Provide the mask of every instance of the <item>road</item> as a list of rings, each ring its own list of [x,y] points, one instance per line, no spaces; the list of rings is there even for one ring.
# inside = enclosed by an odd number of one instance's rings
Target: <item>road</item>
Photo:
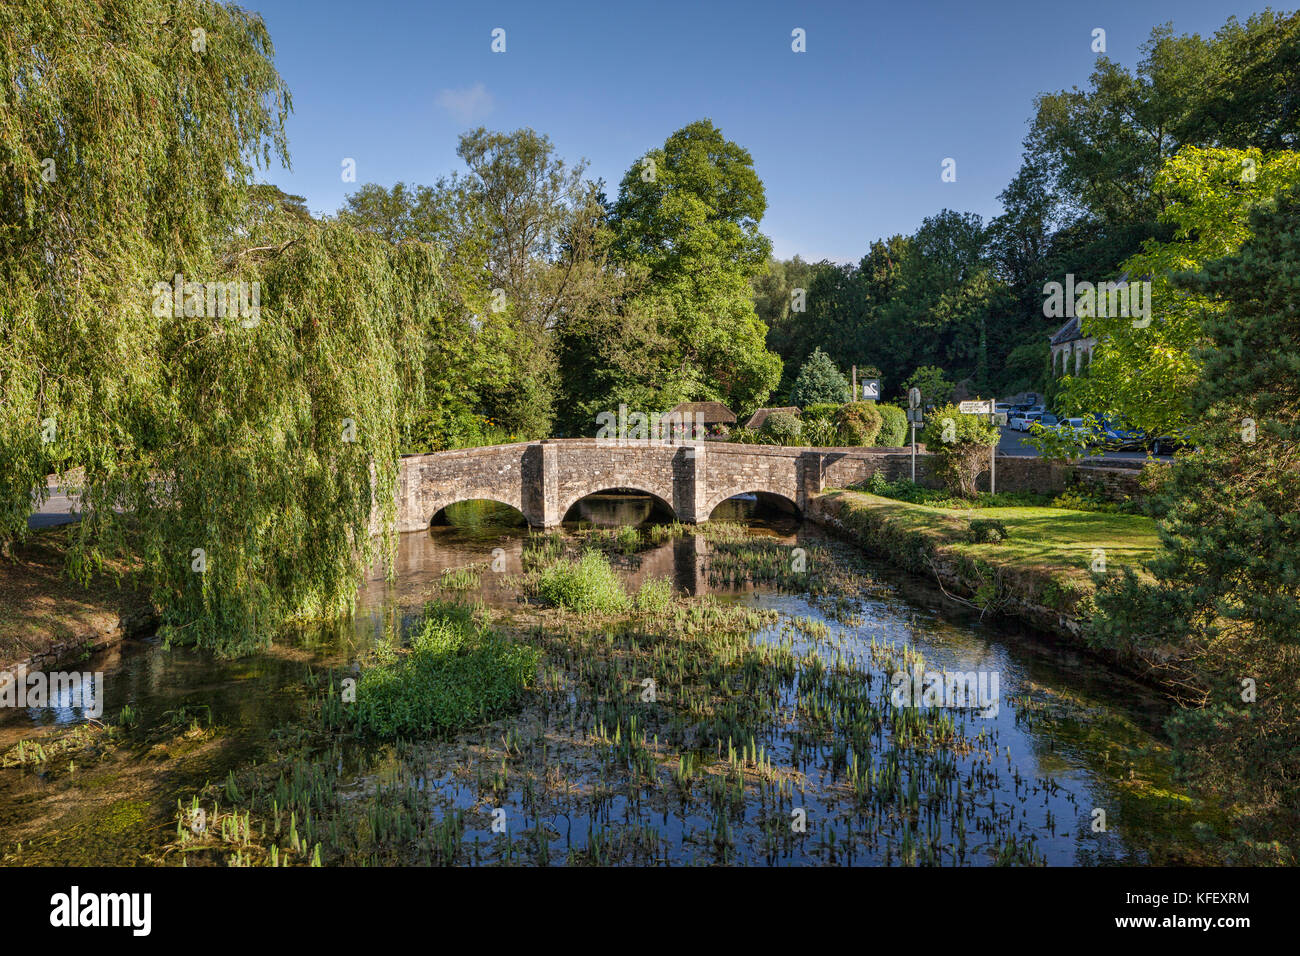
[[[1039,454],[1035,448],[1028,443],[1028,433],[1014,431],[1007,427],[1000,427],[1001,435],[998,447],[999,454],[1031,457]],[[1083,460],[1092,462],[1113,461],[1144,461],[1151,457],[1146,451],[1128,451],[1120,452],[1108,451],[1101,455],[1090,456]],[[1162,461],[1172,461],[1172,456],[1163,455],[1155,457]]]
[[[56,481],[51,480],[48,485],[50,496],[42,505],[39,510],[33,512],[28,519],[29,528],[40,529],[79,521],[79,513],[75,510],[77,506],[77,499],[65,494]]]

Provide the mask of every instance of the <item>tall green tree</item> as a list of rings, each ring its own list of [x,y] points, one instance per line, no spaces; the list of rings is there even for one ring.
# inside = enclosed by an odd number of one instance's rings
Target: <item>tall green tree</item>
[[[1300,719],[1295,693],[1300,677],[1300,520],[1294,503],[1300,498],[1300,273],[1300,197],[1294,189],[1277,202],[1258,205],[1249,216],[1251,236],[1239,250],[1179,280],[1188,291],[1222,305],[1204,314],[1200,375],[1192,384],[1192,412],[1202,423],[1202,451],[1175,464],[1159,526],[1162,546],[1146,580],[1130,572],[1106,580],[1099,591],[1092,640],[1160,661],[1163,670],[1172,669],[1197,706],[1182,710],[1169,721],[1180,769],[1193,783],[1227,797],[1236,831],[1234,863],[1296,863],[1300,858]]]
[[[461,135],[458,152],[468,168],[427,186],[368,184],[350,196],[339,217],[394,242],[417,240],[435,245],[445,263],[447,282],[460,322],[472,326],[473,336],[453,339],[458,355],[437,347],[430,353],[432,386],[425,433],[435,447],[455,439],[474,409],[520,439],[548,436],[560,411],[562,336],[616,294],[601,281],[606,277],[621,285],[606,267],[610,237],[600,184],[584,179],[585,162],[569,165],[557,155],[549,138],[530,129],[496,133],[480,128]]]
[[[6,327],[0,347],[0,542],[25,535],[32,491],[43,497],[48,473],[71,464],[85,468],[91,529],[96,507],[112,505],[93,490],[139,462],[151,441],[144,424],[160,402],[160,342],[175,326],[150,315],[148,291],[156,280],[171,281],[174,273],[217,276],[213,239],[232,235],[249,200],[247,181],[254,162],[287,155],[283,124],[290,106],[288,92],[273,66],[271,40],[260,17],[226,5],[188,1],[18,0],[0,9],[0,179],[0,296]]]
[[[1082,320],[1083,331],[1101,342],[1086,376],[1065,380],[1061,400],[1065,408],[1107,414],[1155,434],[1195,438],[1197,421],[1189,402],[1202,372],[1198,351],[1204,340],[1206,323],[1220,306],[1175,281],[1178,274],[1234,251],[1250,236],[1249,213],[1254,206],[1300,180],[1300,154],[1289,152],[1265,155],[1256,150],[1229,150],[1188,147],[1169,160],[1156,178],[1157,186],[1168,201],[1161,220],[1174,230],[1168,242],[1148,240],[1141,251],[1124,262],[1122,267],[1133,282],[1150,281],[1150,315],[1136,318],[1101,301],[1101,296]]]
[[[621,262],[645,269],[650,288],[630,307],[652,313],[656,324],[677,351],[678,381],[694,381],[692,399],[723,400],[742,410],[761,406],[780,379],[781,360],[765,348],[766,329],[754,310],[750,280],[766,268],[771,244],[757,229],[767,203],[749,152],[729,140],[708,120],[698,121],[672,134],[661,148],[649,151],[624,176],[611,214],[615,253]]]
[[[260,17],[230,5],[182,0],[20,0],[0,8],[0,174],[11,187],[0,192],[0,491],[0,541],[24,536],[33,490],[43,495],[48,472],[77,467],[83,519],[73,529],[70,570],[84,579],[115,550],[129,548],[162,615],[166,638],[236,652],[264,644],[288,619],[338,612],[353,599],[357,580],[380,550],[370,536],[372,504],[378,505],[379,531],[390,526],[401,436],[421,398],[424,345],[437,327],[441,266],[429,247],[391,245],[340,222],[315,223],[297,198],[250,182],[256,164],[288,159],[283,127],[290,99],[273,65],[271,40]]]
[[[836,366],[832,359],[817,348],[802,366],[791,390],[790,398],[793,403],[801,408],[816,404],[841,404],[850,400],[850,383]]]

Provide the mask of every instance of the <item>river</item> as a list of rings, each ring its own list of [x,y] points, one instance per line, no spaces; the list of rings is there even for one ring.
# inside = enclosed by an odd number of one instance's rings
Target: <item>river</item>
[[[761,502],[737,498],[713,517],[744,524],[755,541],[800,549],[834,565],[841,594],[815,596],[764,582],[726,582],[710,563],[713,549],[704,537],[687,533],[612,559],[631,592],[648,579],[667,578],[680,596],[765,612],[749,639],[825,665],[856,678],[873,674],[876,696],[885,680],[882,654],[923,656],[925,671],[978,674],[990,697],[949,711],[952,737],[939,744],[897,750],[897,725],[864,738],[848,703],[820,698],[797,679],[780,683],[759,739],[728,742],[746,755],[734,758],[722,741],[703,742],[672,760],[665,742],[612,743],[603,703],[557,687],[548,704],[432,744],[394,747],[348,738],[314,759],[328,763],[336,791],[372,795],[399,779],[414,838],[395,849],[378,839],[332,862],[578,862],[814,864],[1153,864],[1209,862],[1194,832],[1204,815],[1175,783],[1159,728],[1166,707],[1154,693],[1052,639],[958,606],[927,581],[892,568]],[[0,852],[8,864],[126,864],[177,861],[177,804],[202,788],[284,755],[321,673],[349,666],[433,597],[475,601],[508,617],[528,609],[519,581],[528,534],[515,513],[476,503],[449,509],[449,525],[401,536],[394,578],[375,573],[359,589],[356,614],[347,624],[282,635],[267,653],[232,661],[150,640],[127,642],[64,669],[103,673],[103,721],[122,727],[111,740],[78,740],[68,761],[55,757],[0,769]],[[69,700],[0,715],[0,754],[25,741],[53,741],[84,722],[84,708]],[[651,528],[663,518],[649,498],[612,494],[586,499],[570,537],[593,525]],[[850,733],[816,736],[809,730],[817,707],[824,726],[858,726],[859,751],[845,745]],[[448,594],[444,571],[482,569]],[[239,784],[226,790],[238,804]]]

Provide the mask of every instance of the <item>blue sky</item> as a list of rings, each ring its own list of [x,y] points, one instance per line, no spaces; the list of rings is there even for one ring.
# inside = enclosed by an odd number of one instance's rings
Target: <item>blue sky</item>
[[[243,0],[264,16],[276,47],[276,63],[294,98],[288,129],[292,170],[272,169],[264,178],[305,197],[312,212],[331,213],[362,183],[429,183],[461,166],[455,150],[458,133],[482,125],[495,129],[533,128],[550,136],[563,158],[590,160],[589,176],[605,178],[611,199],[623,174],[640,155],[692,120],[707,117],[752,153],[769,205],[762,225],[778,256],[856,261],[877,236],[912,232],[924,217],[945,207],[992,216],[1000,211],[996,197],[1016,170],[1035,94],[1085,84],[1093,66],[1092,30],[1105,29],[1108,55],[1132,68],[1152,26],[1171,20],[1179,32],[1213,33],[1232,13],[1242,19],[1263,6],[1216,0],[1132,0],[964,2],[777,3],[760,0],[720,3],[538,0],[516,3],[455,3],[402,0]],[[343,158],[356,159],[357,184],[341,181]],[[791,30],[805,29],[807,52],[791,52]],[[505,29],[506,52],[491,52],[492,29]],[[956,160],[956,182],[941,182],[941,162]]]

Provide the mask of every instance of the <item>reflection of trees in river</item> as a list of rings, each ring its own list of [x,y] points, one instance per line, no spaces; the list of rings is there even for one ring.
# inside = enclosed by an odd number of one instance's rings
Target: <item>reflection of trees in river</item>
[[[650,521],[671,521],[673,516],[667,505],[651,495],[626,493],[599,493],[582,498],[571,507],[565,517],[566,522],[579,522],[597,527],[637,526]]]

